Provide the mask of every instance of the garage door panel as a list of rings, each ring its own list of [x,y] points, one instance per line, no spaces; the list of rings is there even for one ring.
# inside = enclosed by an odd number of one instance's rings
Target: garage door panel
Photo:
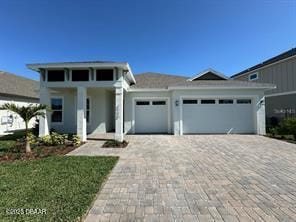
[[[135,132],[138,133],[167,133],[168,131],[168,106],[167,101],[163,100],[150,100],[148,105],[137,105],[137,101],[136,103],[135,110]]]
[[[224,102],[229,102],[229,104],[219,104],[217,100],[215,104],[183,104],[183,116],[183,134],[198,133],[254,133],[253,112],[252,104],[236,104],[234,101],[232,105],[229,100]]]

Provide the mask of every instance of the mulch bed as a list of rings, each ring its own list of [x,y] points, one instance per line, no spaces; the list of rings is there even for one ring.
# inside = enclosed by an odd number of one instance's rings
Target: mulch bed
[[[31,147],[32,152],[30,154],[26,154],[25,151],[25,145],[26,144],[18,142],[15,147],[8,152],[0,156],[0,162],[11,162],[17,160],[32,160],[39,159],[51,156],[59,156],[64,155],[70,152],[78,147],[78,146],[67,145],[53,146],[43,146]]]
[[[125,141],[121,142],[114,140],[107,140],[102,146],[102,148],[124,148],[128,146],[128,141],[124,140]]]

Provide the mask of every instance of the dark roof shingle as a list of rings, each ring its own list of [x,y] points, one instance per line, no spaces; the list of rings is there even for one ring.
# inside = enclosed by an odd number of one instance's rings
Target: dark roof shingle
[[[279,61],[296,55],[296,48],[292,48],[292,49],[280,54],[265,61],[247,69],[240,72],[230,77],[233,78],[241,75],[248,72],[253,71],[260,68],[265,66]]]
[[[39,98],[38,91],[39,86],[39,82],[26,78],[15,75],[7,72],[1,71],[0,72],[0,94],[4,94],[13,95],[21,97],[25,97],[30,98],[37,99]]]

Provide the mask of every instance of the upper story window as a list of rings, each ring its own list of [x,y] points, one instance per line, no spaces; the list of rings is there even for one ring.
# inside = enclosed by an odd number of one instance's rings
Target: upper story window
[[[96,70],[96,80],[99,81],[113,81],[113,69],[103,69],[99,70]]]
[[[257,80],[258,78],[258,73],[253,73],[249,75],[249,81]]]
[[[61,98],[51,98],[51,122],[54,123],[62,123],[63,121],[63,99]]]
[[[87,70],[72,70],[72,81],[89,81],[89,70],[85,69]]]
[[[47,73],[47,81],[50,82],[61,82],[65,80],[65,74],[64,70],[48,70]]]

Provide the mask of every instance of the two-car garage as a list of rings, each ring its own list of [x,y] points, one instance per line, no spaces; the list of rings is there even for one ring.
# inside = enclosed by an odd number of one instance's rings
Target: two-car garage
[[[181,110],[182,122],[181,126],[184,134],[215,133],[219,134],[238,133],[254,133],[254,119],[252,99],[238,98],[237,99],[231,98],[218,98],[220,99],[212,98],[187,98],[182,100],[182,105]]]

